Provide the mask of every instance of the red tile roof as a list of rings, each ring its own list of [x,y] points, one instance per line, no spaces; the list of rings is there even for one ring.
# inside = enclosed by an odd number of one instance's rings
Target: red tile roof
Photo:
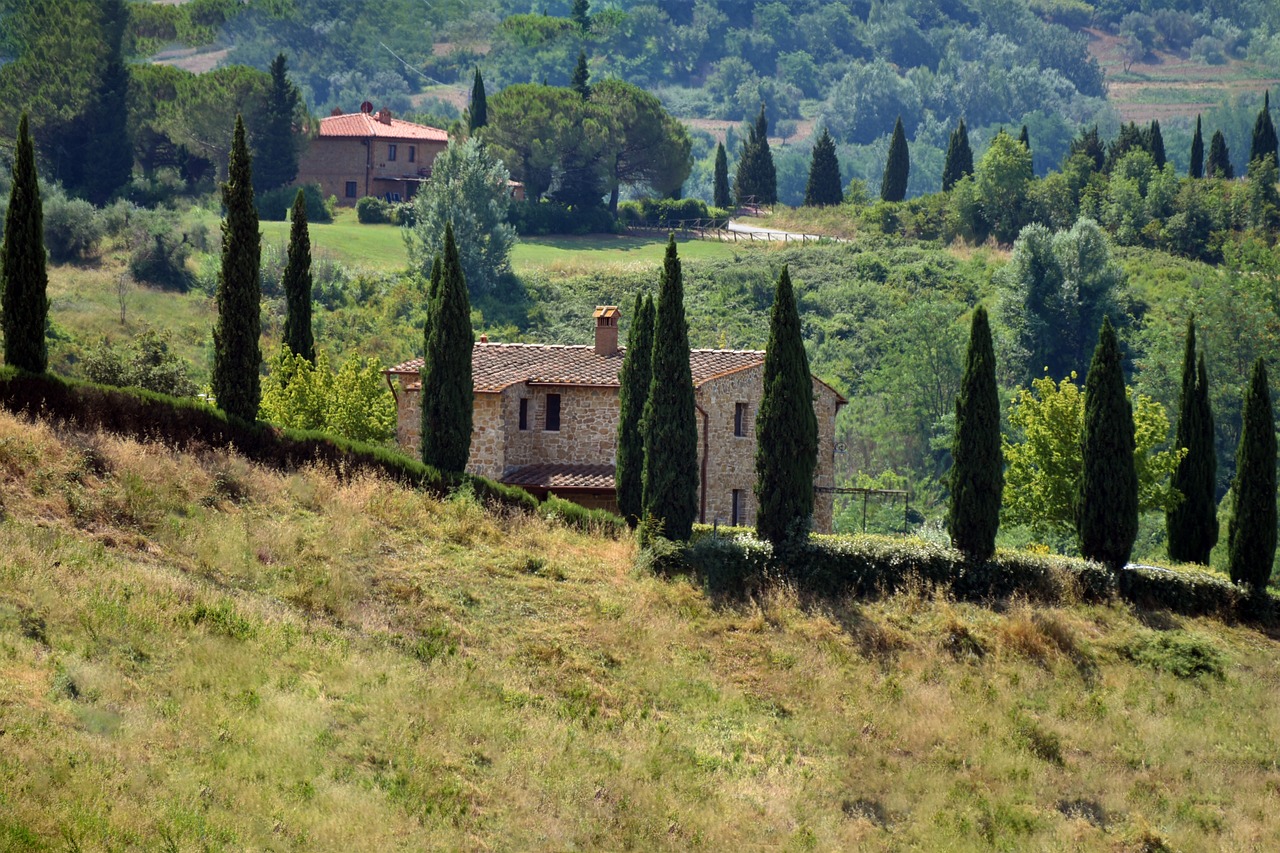
[[[522,466],[503,475],[500,481],[505,484],[523,487],[553,490],[560,489],[590,489],[611,490],[615,489],[615,466],[606,464],[555,464],[545,463]]]
[[[444,130],[392,118],[389,125],[379,121],[376,114],[356,113],[325,117],[320,120],[319,137],[381,137],[399,139],[432,141],[447,143],[449,134]]]

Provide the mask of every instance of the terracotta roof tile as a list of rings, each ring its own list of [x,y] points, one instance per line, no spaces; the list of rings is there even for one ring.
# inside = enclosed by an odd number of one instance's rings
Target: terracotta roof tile
[[[560,489],[615,489],[615,466],[604,464],[555,464],[545,463],[522,466],[504,474],[500,481],[506,484],[524,487],[543,488],[551,490]]]
[[[392,118],[389,125],[379,121],[375,114],[355,113],[322,118],[320,122],[319,137],[380,137],[432,141],[445,143],[449,140],[447,132],[440,129]]]

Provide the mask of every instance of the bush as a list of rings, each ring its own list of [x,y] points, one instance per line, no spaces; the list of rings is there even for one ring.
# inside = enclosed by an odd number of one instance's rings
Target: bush
[[[136,281],[164,288],[186,292],[192,285],[192,275],[185,265],[193,250],[185,234],[176,234],[161,217],[150,217],[135,232],[131,240],[133,247],[130,252],[128,264],[130,273]]]
[[[518,235],[531,236],[564,234],[617,233],[618,223],[605,207],[577,207],[551,202],[526,201],[511,201],[508,207],[508,219]]]
[[[281,187],[261,193],[257,198],[259,217],[262,221],[287,221],[299,187],[303,191],[308,223],[327,223],[332,221],[333,212],[323,194],[321,186],[317,183],[310,183],[297,186]]]
[[[103,217],[100,211],[87,201],[68,197],[59,189],[47,193],[43,201],[44,225],[44,242],[52,261],[60,263],[83,261],[94,256],[105,231]]]
[[[729,218],[729,211],[709,206],[700,199],[690,198],[686,199],[646,199],[624,202],[619,205],[619,220],[628,224],[675,228],[691,226],[696,220],[714,227],[725,227]]]
[[[391,204],[380,198],[372,196],[366,196],[359,199],[356,204],[356,209],[358,221],[363,224],[386,224],[392,222]]]
[[[148,329],[136,336],[130,347],[124,350],[118,349],[105,339],[85,355],[82,363],[85,374],[91,382],[118,387],[134,387],[179,397],[194,397],[198,390],[189,377],[187,363],[170,350],[171,333]]]
[[[575,503],[559,498],[550,493],[537,509],[540,517],[557,520],[566,525],[585,532],[606,535],[615,539],[630,529],[624,519],[617,515],[602,509],[588,509]]]

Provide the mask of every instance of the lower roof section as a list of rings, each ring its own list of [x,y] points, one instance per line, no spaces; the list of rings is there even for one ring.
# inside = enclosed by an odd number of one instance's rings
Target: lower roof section
[[[604,464],[539,463],[517,467],[503,474],[500,480],[504,484],[539,490],[596,490],[613,492],[615,488],[615,466]]]

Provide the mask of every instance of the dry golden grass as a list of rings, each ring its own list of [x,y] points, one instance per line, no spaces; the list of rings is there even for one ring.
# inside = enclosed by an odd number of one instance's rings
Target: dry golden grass
[[[279,476],[224,453],[176,454],[165,448],[0,418],[0,849],[713,849],[1155,849],[1271,849],[1280,833],[1280,658],[1275,640],[1251,628],[1092,606],[1033,607],[1020,601],[991,608],[956,602],[919,587],[879,602],[812,602],[778,588],[747,604],[719,605],[686,579],[661,580],[635,568],[631,543],[588,537],[530,517],[494,517],[465,496],[438,502],[371,477],[342,481],[317,470]],[[1189,660],[1208,672],[1183,678],[1173,671]]]

